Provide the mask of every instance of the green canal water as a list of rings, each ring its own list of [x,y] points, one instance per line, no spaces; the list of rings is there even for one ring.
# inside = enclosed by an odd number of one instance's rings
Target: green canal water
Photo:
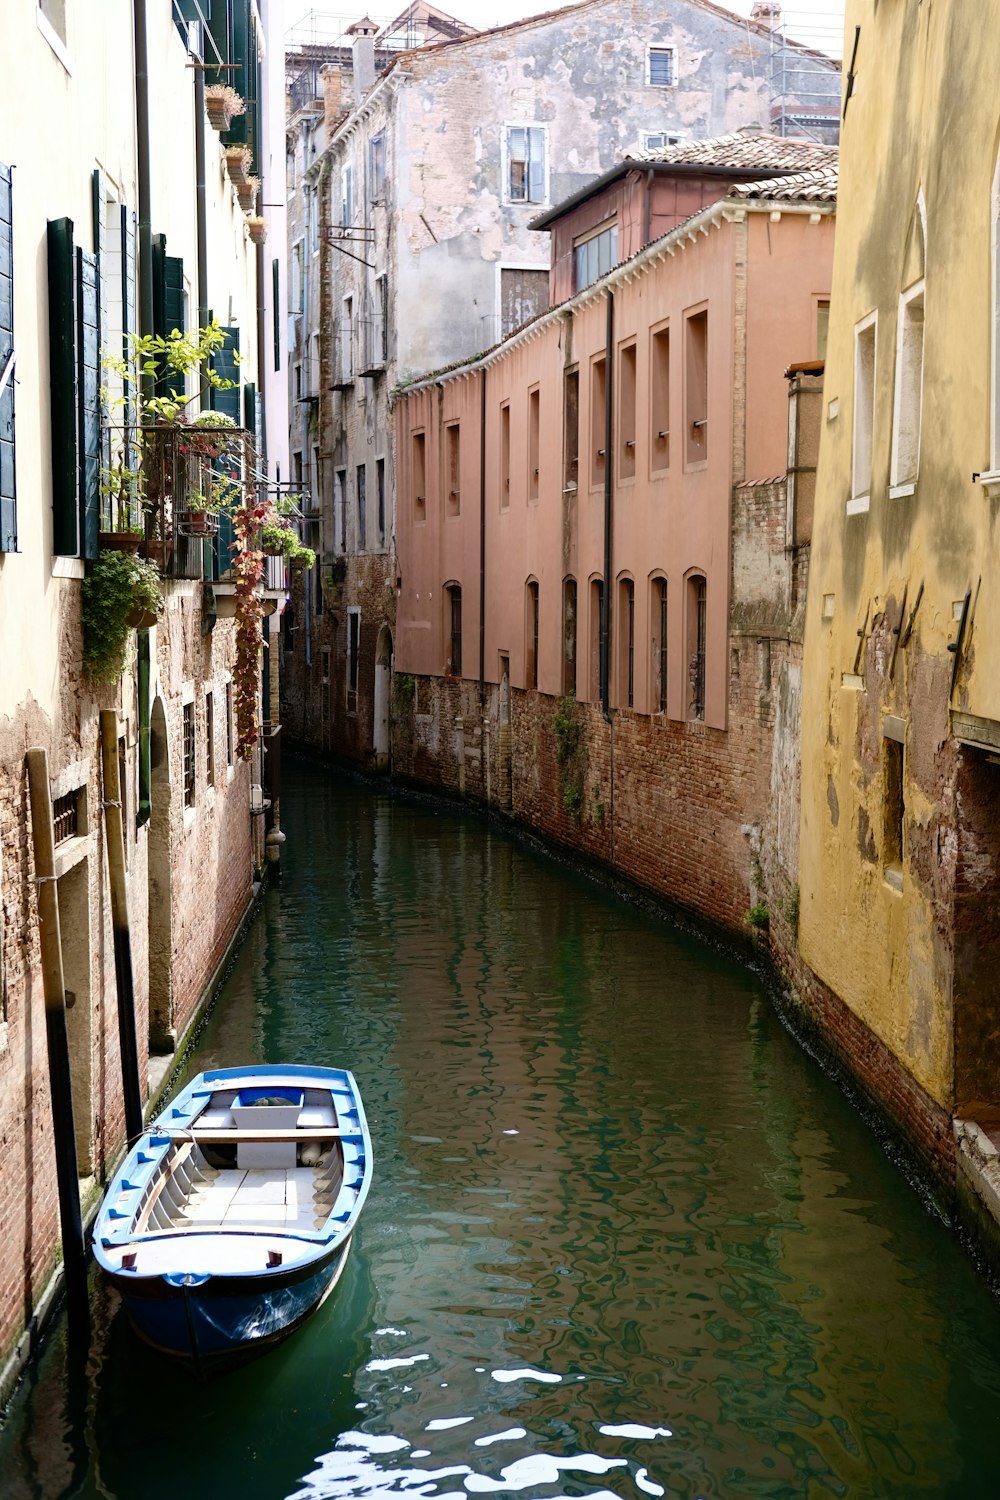
[[[281,888],[270,891],[203,1040],[194,1068],[259,1060],[348,1064],[359,1076],[375,1143],[376,1177],[341,1287],[308,1325],[276,1351],[203,1387],[141,1347],[106,1289],[93,1286],[94,1337],[85,1369],[73,1361],[58,1328],[9,1411],[0,1439],[0,1492],[5,1500],[112,1497],[116,1500],[303,1500],[366,1496],[473,1497],[775,1497],[992,1497],[1000,1493],[1000,1311],[947,1231],[908,1189],[839,1092],[785,1034],[750,972],[474,821],[295,769],[282,807],[288,835]]]

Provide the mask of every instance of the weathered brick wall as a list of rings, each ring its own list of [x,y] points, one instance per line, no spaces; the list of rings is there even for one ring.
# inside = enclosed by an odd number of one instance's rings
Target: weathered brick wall
[[[27,1321],[55,1262],[59,1232],[34,861],[24,752],[35,745],[48,751],[50,780],[57,796],[64,783],[84,788],[87,827],[71,850],[57,847],[57,871],[67,860],[84,885],[83,915],[61,921],[66,982],[90,986],[67,1013],[81,1168],[87,1152],[96,1178],[104,1179],[124,1140],[124,1115],[98,716],[101,707],[116,707],[126,740],[125,843],[141,1088],[147,1092],[149,968],[149,827],[136,829],[137,707],[132,679],[95,695],[80,671],[77,609],[67,609],[63,641],[64,685],[56,723],[30,703],[0,723],[0,1005],[0,1141],[3,1145],[0,1202],[5,1232],[0,1247],[0,1364]],[[234,625],[222,621],[211,636],[203,637],[197,597],[182,586],[172,597],[158,632],[157,674],[166,712],[171,786],[170,855],[172,884],[174,1028],[182,1031],[251,899],[253,870],[247,767],[238,761],[231,780],[226,769],[225,676],[231,664]],[[182,785],[182,702],[184,685],[194,682],[196,805],[185,820]],[[216,783],[208,789],[205,701],[207,687],[214,691]],[[80,1080],[89,1072],[89,1092]]]

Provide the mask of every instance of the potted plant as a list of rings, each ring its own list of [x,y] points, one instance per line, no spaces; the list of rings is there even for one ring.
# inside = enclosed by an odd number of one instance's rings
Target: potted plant
[[[188,430],[180,447],[180,452],[189,452],[216,459],[222,456],[230,441],[226,434],[227,429],[231,432],[238,430],[235,421],[225,413],[213,410],[202,413],[187,424]]]
[[[247,182],[252,155],[251,148],[243,144],[227,145],[224,149],[226,169],[234,185],[238,186]]]
[[[83,662],[85,670],[95,682],[111,685],[120,678],[125,667],[130,630],[154,625],[164,603],[157,569],[153,563],[121,551],[103,551],[94,561],[82,585],[83,615]]]
[[[237,193],[241,209],[246,213],[252,213],[255,207],[258,193],[261,186],[260,178],[252,175],[247,177],[245,181],[237,184]]]
[[[265,240],[267,231],[267,221],[263,216],[251,215],[245,219],[251,242],[257,245],[263,244]]]
[[[263,552],[267,555],[284,557],[289,564],[308,569],[315,564],[315,552],[302,544],[293,523],[289,518],[276,515],[274,519],[266,520],[261,529],[261,544]]]
[[[220,132],[230,129],[233,119],[245,113],[246,107],[244,100],[232,87],[226,84],[210,84],[205,87],[205,103],[209,121],[213,128]]]

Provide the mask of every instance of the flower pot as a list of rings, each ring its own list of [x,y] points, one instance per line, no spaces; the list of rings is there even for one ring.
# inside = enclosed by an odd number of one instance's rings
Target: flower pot
[[[190,509],[180,513],[178,519],[179,528],[182,535],[193,537],[208,537],[216,535],[219,529],[219,521],[217,516],[203,509]]]
[[[248,176],[245,181],[237,184],[237,192],[241,209],[246,213],[253,213],[260,185],[260,179],[253,176]]]
[[[226,148],[225,158],[227,171],[234,185],[246,184],[248,180],[250,163],[252,159],[252,153],[249,148],[242,146]]]
[[[249,216],[246,221],[251,242],[257,245],[263,244],[266,238],[267,230],[266,220],[262,217],[256,216]]]
[[[140,550],[143,556],[155,563],[162,573],[166,573],[169,569],[173,552],[172,539],[157,538],[143,539]]]
[[[130,628],[139,629],[149,629],[157,623],[159,616],[156,612],[138,606],[127,616],[127,623]]]
[[[99,535],[99,547],[103,550],[118,551],[136,555],[143,539],[141,533],[132,531],[116,532],[105,532],[101,531]]]

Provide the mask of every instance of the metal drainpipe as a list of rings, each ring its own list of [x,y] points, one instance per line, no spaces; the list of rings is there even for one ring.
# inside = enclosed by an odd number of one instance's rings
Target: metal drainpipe
[[[604,480],[604,583],[600,627],[601,631],[600,652],[600,687],[602,710],[605,719],[610,720],[609,673],[612,561],[612,550],[614,462],[613,443],[613,407],[614,293],[609,288],[607,295],[606,351],[605,356],[605,421],[604,444],[605,469]]]
[[[133,0],[138,219],[139,332],[142,337],[153,333],[153,309],[149,120],[149,102],[146,11],[145,0]],[[153,394],[152,377],[142,374],[142,388],[147,397]]]
[[[208,294],[207,216],[206,158],[205,133],[205,76],[203,67],[197,66],[194,71],[195,79],[195,122],[196,195],[197,283],[198,315],[198,328],[205,328],[209,321]],[[203,372],[201,378],[201,404],[205,406],[209,390],[207,375]]]
[[[485,705],[485,572],[486,512],[486,429],[487,407],[486,388],[487,372],[485,366],[481,369],[480,408],[480,509],[479,647],[479,694],[481,711]]]
[[[643,217],[643,240],[640,249],[649,244],[651,236],[651,192],[654,175],[652,168],[645,173],[645,187]]]

